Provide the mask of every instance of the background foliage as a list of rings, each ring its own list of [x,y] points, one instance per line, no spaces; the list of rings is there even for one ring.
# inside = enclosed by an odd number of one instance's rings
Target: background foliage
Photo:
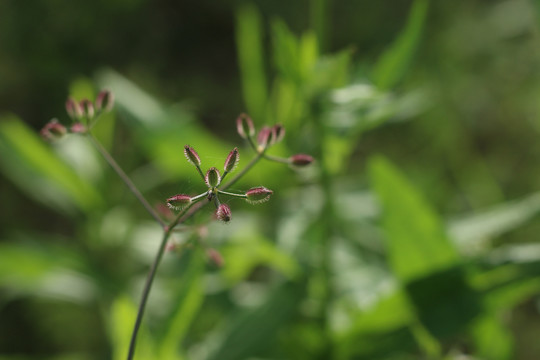
[[[83,137],[71,136],[51,145],[38,138],[38,131],[52,116],[67,121],[63,106],[66,96],[92,98],[101,87],[111,88],[117,96],[116,110],[100,121],[94,132],[156,207],[172,194],[203,191],[195,172],[183,158],[182,146],[189,143],[197,149],[205,166],[220,166],[231,147],[240,146],[241,166],[249,161],[249,149],[235,133],[234,120],[241,111],[250,112],[257,126],[280,122],[288,129],[284,144],[270,150],[275,156],[306,152],[318,159],[313,167],[298,172],[276,163],[261,163],[235,187],[240,190],[261,184],[276,191],[271,201],[255,208],[232,200],[233,220],[229,226],[212,223],[210,209],[203,210],[192,222],[193,227],[175,237],[183,252],[166,254],[151,296],[137,351],[138,359],[457,359],[464,355],[480,359],[538,359],[540,247],[537,243],[540,221],[538,115],[540,48],[537,0],[463,1],[252,1],[193,2],[129,0],[86,1],[0,1],[0,200],[0,359],[124,359],[145,274],[159,243],[160,229]],[[205,255],[208,247],[220,250],[226,264],[218,269]]]

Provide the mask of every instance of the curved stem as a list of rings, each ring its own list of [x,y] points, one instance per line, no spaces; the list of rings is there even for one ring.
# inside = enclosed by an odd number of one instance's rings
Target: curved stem
[[[163,228],[166,224],[148,202],[141,193],[136,186],[117,163],[114,159],[101,144],[91,133],[86,133],[91,142],[113,169],[139,201],[147,211]]]
[[[164,254],[167,242],[175,226],[189,218],[194,212],[189,212],[195,203],[191,203],[190,205],[183,209],[171,223],[169,226],[164,227],[165,230],[157,253],[151,267],[145,283],[141,298],[133,331],[131,338],[127,359],[132,360],[135,352],[136,340],[143,316],[146,305],[157,269]],[[196,203],[197,206],[197,210],[202,207],[205,203]]]
[[[143,291],[138,309],[137,315],[130,343],[127,360],[132,360],[135,352],[136,340],[139,331],[146,305],[157,269],[165,251],[167,242],[176,225],[182,223],[188,219],[208,202],[203,201],[201,202],[193,202],[181,211],[173,221],[167,226],[163,225],[164,233],[158,251],[148,274]],[[265,152],[258,152],[256,156],[238,174],[221,188],[226,189],[231,186],[250,170],[263,156]],[[107,160],[107,155],[112,161],[111,165],[116,170],[114,161],[106,151],[102,154]],[[127,179],[126,184],[132,183],[116,164],[123,175]],[[198,201],[203,194],[196,197]],[[98,146],[97,141],[94,140]],[[213,198],[218,198],[214,196]]]

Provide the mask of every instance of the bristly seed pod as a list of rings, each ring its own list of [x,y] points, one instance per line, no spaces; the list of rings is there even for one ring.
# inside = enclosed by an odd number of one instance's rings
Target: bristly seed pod
[[[312,156],[305,154],[298,154],[291,156],[289,159],[292,165],[299,166],[299,167],[306,166],[312,163],[314,160]]]
[[[197,167],[200,166],[201,162],[200,158],[196,151],[190,146],[185,144],[184,148],[184,152],[185,156],[190,163]]]
[[[83,99],[79,104],[82,110],[83,116],[87,118],[88,119],[93,119],[95,112],[93,103],[89,100],[87,99]]]
[[[271,144],[279,143],[283,138],[285,134],[285,129],[281,124],[277,124],[273,126],[271,130],[272,133],[271,138]]]
[[[66,101],[65,105],[66,111],[71,119],[75,121],[76,120],[80,119],[83,115],[83,111],[79,103],[74,100],[73,98],[69,97]]]
[[[224,261],[223,256],[217,250],[213,248],[209,248],[206,253],[207,256],[209,260],[219,268],[223,267],[225,262]]]
[[[237,131],[240,136],[245,139],[251,137],[255,134],[255,130],[254,125],[252,120],[247,114],[243,113],[238,116],[238,117],[236,121],[237,123]]]
[[[205,182],[209,188],[214,188],[218,186],[220,184],[221,180],[221,176],[217,168],[213,167],[207,171],[205,178]]]
[[[271,133],[271,129],[269,127],[265,126],[259,131],[257,138],[257,142],[261,151],[262,150],[264,149],[268,146],[270,138]]]
[[[225,172],[230,172],[234,170],[239,161],[239,156],[238,149],[235,147],[229,154],[225,162],[224,167]]]
[[[191,203],[191,197],[187,195],[183,194],[178,194],[167,199],[167,206],[172,209],[177,210],[179,210],[185,207]]]
[[[82,123],[78,122],[76,122],[71,126],[70,131],[72,133],[86,133],[87,129]]]
[[[216,212],[216,216],[218,220],[225,222],[229,222],[231,219],[231,212],[230,207],[226,204],[220,204]]]
[[[273,191],[268,189],[264,187],[256,187],[251,189],[246,192],[247,200],[249,203],[253,204],[262,203],[268,201],[270,197],[273,193]]]
[[[40,133],[43,138],[47,140],[59,139],[60,138],[66,134],[67,130],[61,123],[59,123],[57,119],[53,119],[47,123],[42,129]]]
[[[98,93],[95,103],[96,110],[99,112],[102,111],[108,112],[108,111],[112,110],[114,103],[114,96],[112,92],[108,90],[103,90]]]

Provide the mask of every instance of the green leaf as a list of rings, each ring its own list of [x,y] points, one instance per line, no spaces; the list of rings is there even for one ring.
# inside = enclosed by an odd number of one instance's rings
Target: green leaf
[[[238,55],[242,80],[242,87],[245,103],[251,116],[259,121],[265,121],[266,106],[267,98],[267,83],[265,73],[264,54],[263,49],[261,16],[257,10],[253,5],[244,5],[239,10],[237,14],[236,25],[236,38]]]
[[[203,287],[204,282],[202,277],[204,268],[203,255],[197,251],[196,256],[192,257],[189,269],[183,277],[181,281],[182,285],[179,298],[177,302],[178,304],[170,319],[168,328],[163,339],[160,344],[159,351],[160,356],[159,359],[164,360],[180,359],[179,346],[182,342],[190,325],[202,306],[204,298]]]
[[[433,272],[450,268],[458,264],[458,255],[445,233],[444,228],[438,217],[415,189],[399,172],[395,167],[382,157],[371,158],[369,165],[370,176],[383,211],[383,225],[387,241],[387,248],[390,263],[397,277],[405,282],[428,275]]]
[[[36,133],[27,127],[24,123],[14,116],[5,116],[0,119],[0,166],[4,174],[31,197],[49,206],[71,213],[74,207],[86,212],[90,211],[101,205],[103,200],[95,188],[76,174],[76,172],[68,166],[40,139]]]
[[[449,223],[449,231],[453,239],[463,248],[467,248],[471,249],[478,248],[478,244],[497,237],[521,226],[528,221],[532,220],[540,211],[540,193],[534,193],[520,200],[504,203],[483,211],[473,214],[463,216]]]
[[[513,341],[510,331],[504,327],[494,314],[487,314],[476,320],[473,326],[472,333],[476,349],[475,354],[481,358],[493,360],[505,360],[512,359]]]
[[[477,315],[481,307],[478,296],[469,285],[464,271],[454,248],[445,233],[439,218],[410,183],[400,174],[398,170],[385,159],[378,157],[370,160],[370,175],[383,211],[383,226],[387,242],[388,258],[395,275],[401,280],[410,299],[416,309],[420,321],[435,337],[444,338],[458,332]]]
[[[113,360],[123,360],[127,358],[128,351],[133,328],[137,313],[137,306],[126,296],[119,296],[113,301],[110,312],[110,320],[109,325],[111,341],[113,349]],[[155,358],[153,348],[153,343],[149,337],[144,321],[139,331],[135,355],[134,359],[150,359]]]
[[[294,279],[300,272],[297,262],[287,254],[281,251],[274,245],[270,242],[254,235],[247,238],[240,238],[230,243],[223,250],[223,256],[227,259],[227,263],[223,270],[223,276],[230,282],[235,283],[246,278],[253,269],[259,265],[265,265],[274,269],[290,279]]]
[[[88,270],[84,265],[84,260],[77,254],[63,248],[39,245],[33,242],[28,243],[23,239],[17,239],[17,245],[7,242],[0,245],[0,286],[14,296],[23,295],[29,295],[81,303],[90,301],[95,298],[96,285],[88,275]],[[20,243],[24,240],[24,245]]]
[[[405,28],[388,50],[384,53],[378,61],[375,67],[373,77],[374,82],[380,89],[389,89],[396,85],[404,75],[414,55],[420,41],[422,31],[427,15],[429,0],[415,0],[409,15]]]
[[[252,358],[272,348],[285,324],[289,322],[305,293],[305,282],[300,283],[288,282],[273,290],[270,298],[258,308],[237,313],[228,325],[218,337],[223,339],[207,359],[211,360],[224,360],[245,359]]]

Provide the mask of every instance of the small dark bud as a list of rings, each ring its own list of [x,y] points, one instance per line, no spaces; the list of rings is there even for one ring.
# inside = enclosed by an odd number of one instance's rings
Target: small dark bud
[[[230,207],[226,204],[220,204],[216,212],[216,216],[218,220],[225,222],[229,222],[231,219],[231,212]]]
[[[57,119],[53,119],[47,123],[42,129],[40,132],[41,135],[44,139],[49,140],[59,139],[60,138],[66,134],[67,130],[63,125],[59,123]]]
[[[259,146],[259,150],[263,150],[268,146],[270,138],[270,136],[272,132],[270,128],[266,126],[262,128],[258,134],[257,138],[257,142]]]
[[[79,104],[82,110],[83,116],[87,118],[88,119],[93,119],[95,112],[93,103],[89,100],[87,99],[83,99]]]
[[[242,113],[243,114],[240,114],[236,121],[237,123],[237,131],[240,136],[245,139],[251,137],[255,134],[255,130],[253,122],[251,118],[246,114]]]
[[[221,180],[221,176],[217,168],[213,167],[207,171],[205,178],[205,181],[208,187],[211,188],[217,187],[220,184]]]
[[[235,147],[229,154],[225,162],[224,167],[225,172],[231,172],[235,168],[239,161],[239,156],[238,149]]]
[[[184,148],[184,153],[188,161],[197,167],[200,166],[201,162],[200,158],[197,152],[191,146],[187,145],[185,145]]]
[[[73,98],[70,97],[66,100],[65,107],[68,114],[72,120],[76,120],[80,119],[83,115],[83,110],[80,104],[73,99]]]
[[[270,197],[273,193],[273,191],[268,189],[264,187],[256,187],[251,189],[246,192],[247,200],[248,202],[253,204],[262,203],[268,201]]]
[[[206,252],[206,254],[209,260],[218,267],[220,268],[224,266],[224,261],[223,257],[220,252],[213,248],[209,248]]]
[[[96,111],[100,112],[103,111],[108,112],[113,109],[114,103],[114,97],[113,93],[108,90],[103,90],[98,93],[95,103],[95,105]]]
[[[178,194],[167,199],[167,206],[172,209],[177,210],[179,210],[185,207],[191,203],[191,197],[187,195],[183,194]]]
[[[292,165],[298,166],[301,167],[306,166],[312,163],[314,159],[313,158],[312,156],[305,154],[298,154],[291,156],[289,159]]]

